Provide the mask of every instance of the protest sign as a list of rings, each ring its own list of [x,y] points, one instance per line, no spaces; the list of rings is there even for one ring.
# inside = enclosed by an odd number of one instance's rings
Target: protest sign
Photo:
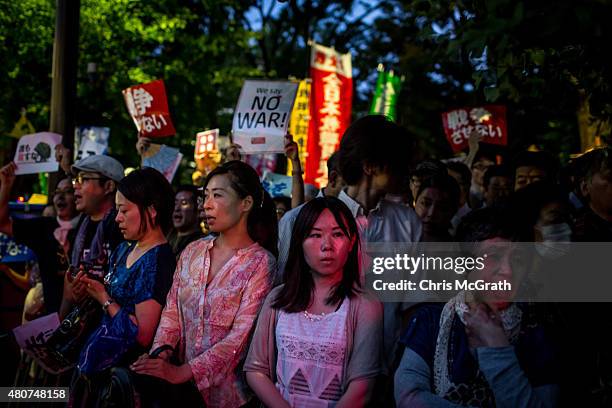
[[[276,154],[257,154],[249,155],[251,154],[244,156],[244,161],[256,170],[256,171],[261,178],[266,171],[272,172],[275,171],[277,159],[276,158]]]
[[[312,81],[310,112],[311,120],[307,144],[308,155],[305,168],[305,182],[321,187],[327,185],[327,159],[337,148],[344,132],[350,123],[352,104],[352,76],[351,53],[341,54],[332,49],[317,44],[313,44],[311,55],[310,70]]]
[[[52,349],[49,348],[46,343],[51,334],[60,326],[59,318],[57,313],[53,313],[39,318],[24,324],[14,329],[13,330],[17,343],[22,350],[33,358],[47,371],[53,374],[59,374],[71,368],[72,364],[67,364],[62,359],[58,359]]]
[[[19,175],[49,172],[54,172],[58,170],[59,165],[55,158],[55,147],[61,142],[62,136],[56,133],[44,132],[23,136],[20,138],[17,146],[17,150],[13,161],[18,165],[15,174]]]
[[[280,153],[284,151],[284,140],[297,91],[298,83],[283,81],[245,80],[233,118],[232,128],[233,142],[241,146],[244,153],[248,154],[261,153]]]
[[[291,197],[292,187],[292,178],[288,176],[267,171],[266,171],[262,178],[262,185],[265,190],[269,193],[271,197]]]
[[[194,159],[200,159],[210,153],[219,151],[218,147],[218,143],[219,129],[213,129],[197,133],[196,138],[196,144],[194,154]]]
[[[456,109],[442,114],[443,125],[446,137],[452,148],[455,153],[460,151],[468,147],[468,140],[471,133],[475,130],[482,136],[480,142],[507,146],[506,108],[504,106],[492,105],[486,105],[480,107]]]
[[[136,126],[140,137],[160,137],[175,135],[175,130],[170,117],[164,82],[160,79],[149,83],[133,86],[122,91],[128,110]]]
[[[297,143],[299,157],[302,169],[305,169],[305,162],[308,155],[306,149],[307,145],[308,133],[310,118],[310,100],[311,82],[308,78],[300,81],[295,101],[290,120],[289,129],[289,133],[293,136],[293,140]],[[288,161],[287,166],[287,175],[291,175],[293,168],[291,161]]]
[[[35,254],[27,246],[19,244],[13,240],[13,238],[3,233],[0,233],[0,263],[12,263],[34,261],[37,259]]]
[[[75,128],[74,149],[74,157],[75,161],[85,158],[91,155],[107,154],[110,132],[110,128],[106,127],[84,126],[79,126]]]
[[[142,164],[143,167],[151,167],[157,170],[164,175],[169,182],[171,182],[177,170],[183,155],[177,148],[173,148],[165,145],[155,144],[151,143],[143,155]]]

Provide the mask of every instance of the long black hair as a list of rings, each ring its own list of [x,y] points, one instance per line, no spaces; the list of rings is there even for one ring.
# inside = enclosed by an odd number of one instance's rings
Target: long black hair
[[[251,166],[241,161],[236,160],[225,163],[217,167],[207,175],[204,184],[204,191],[210,181],[214,176],[228,174],[231,186],[241,199],[251,196],[253,200],[253,205],[247,217],[247,231],[250,237],[264,248],[270,252],[276,257],[278,256],[278,249],[277,245],[278,237],[278,223],[276,213],[275,206],[270,196],[264,189],[257,173]]]
[[[174,207],[174,192],[170,184],[162,174],[153,168],[146,167],[141,169],[135,170],[121,180],[117,186],[117,191],[121,193],[126,199],[133,203],[138,207],[141,220],[139,231],[142,232],[146,229],[147,221],[154,227],[159,226],[164,234],[167,234],[172,226],[172,214]],[[154,208],[157,214],[153,219],[146,213],[146,209],[151,206]]]
[[[302,207],[296,220],[293,229],[289,253],[284,275],[285,284],[279,293],[272,306],[278,309],[282,309],[288,312],[299,312],[307,309],[311,301],[314,285],[310,266],[306,262],[303,249],[303,243],[311,231],[313,226],[323,211],[327,209],[332,213],[338,225],[349,239],[355,238],[355,242],[348,256],[343,269],[343,276],[341,281],[334,289],[330,297],[325,301],[329,305],[336,304],[346,297],[352,298],[359,292],[360,286],[358,249],[359,241],[357,226],[354,218],[347,206],[341,201],[334,197],[319,197],[311,200]]]

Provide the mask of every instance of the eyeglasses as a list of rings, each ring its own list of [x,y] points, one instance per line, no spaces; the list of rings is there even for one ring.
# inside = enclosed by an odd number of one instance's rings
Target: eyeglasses
[[[72,179],[72,182],[73,186],[77,184],[82,184],[86,181],[91,180],[105,180],[108,178],[100,177],[89,177],[81,175],[79,175]]]

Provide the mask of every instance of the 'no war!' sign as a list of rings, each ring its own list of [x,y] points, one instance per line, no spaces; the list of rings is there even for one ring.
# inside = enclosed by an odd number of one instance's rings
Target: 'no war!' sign
[[[279,153],[284,151],[284,140],[297,91],[298,83],[283,81],[246,80],[243,86],[234,115],[232,127],[233,142],[240,145],[246,154],[263,153]]]

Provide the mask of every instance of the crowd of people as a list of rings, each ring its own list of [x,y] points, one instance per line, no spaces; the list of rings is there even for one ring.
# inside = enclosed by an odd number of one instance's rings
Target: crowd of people
[[[367,287],[368,243],[458,243],[474,254],[496,251],[500,243],[529,242],[538,256],[532,268],[561,256],[557,242],[612,242],[612,149],[600,148],[581,155],[563,167],[548,153],[526,151],[505,161],[478,145],[477,135],[471,135],[469,156],[460,160],[419,160],[416,141],[402,128],[383,116],[371,115],[356,120],[343,135],[338,150],[327,160],[328,184],[315,194],[306,194],[296,144],[288,136],[285,151],[293,166],[293,197],[273,199],[263,187],[257,172],[242,160],[227,160],[205,176],[201,186],[183,185],[174,189],[157,170],[144,167],[125,175],[122,164],[110,156],[94,155],[69,165],[70,150],[60,146],[56,152],[63,176],[53,191],[54,216],[25,219],[10,216],[8,206],[17,168],[12,162],[0,169],[0,231],[31,248],[37,254],[45,309],[26,316],[28,320],[57,311],[63,324],[49,339],[48,348],[75,367],[62,384],[70,387],[69,406],[162,406],[238,407],[242,406],[297,407],[449,407],[453,406],[498,407],[604,406],[612,403],[612,361],[609,350],[612,328],[606,319],[607,303],[541,304],[489,297],[480,292],[460,291],[446,303],[382,302]],[[501,251],[480,270],[468,271],[468,278],[489,280],[492,275],[513,277],[513,262],[509,251]]]

